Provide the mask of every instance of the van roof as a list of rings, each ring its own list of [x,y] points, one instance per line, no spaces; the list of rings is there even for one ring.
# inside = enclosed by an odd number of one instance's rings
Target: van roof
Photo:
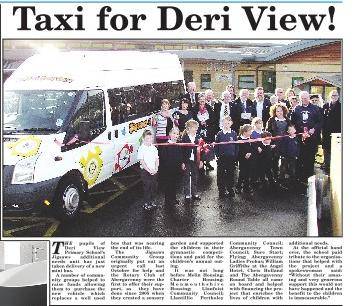
[[[174,54],[157,52],[123,51],[70,51],[68,52],[59,52],[43,54],[37,54],[27,59],[10,77],[5,83],[5,90],[26,89],[82,89],[90,87],[120,87],[168,81],[183,80],[183,75],[178,56]]]

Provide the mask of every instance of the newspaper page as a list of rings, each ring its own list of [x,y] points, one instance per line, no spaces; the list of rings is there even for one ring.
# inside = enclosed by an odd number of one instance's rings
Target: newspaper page
[[[1,0],[1,58],[2,142],[0,276],[0,304],[5,306],[94,305],[354,305],[354,213],[352,193],[354,156],[353,141],[355,104],[353,100],[354,44],[354,1],[199,1],[34,1]]]

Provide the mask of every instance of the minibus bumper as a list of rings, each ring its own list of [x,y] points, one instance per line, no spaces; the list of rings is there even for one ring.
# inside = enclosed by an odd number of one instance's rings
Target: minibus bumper
[[[42,182],[25,184],[11,184],[11,182],[4,184],[3,195],[3,211],[35,211],[39,210],[44,206],[51,205],[55,195],[55,193],[60,177],[47,180]],[[5,177],[3,182],[5,183]]]

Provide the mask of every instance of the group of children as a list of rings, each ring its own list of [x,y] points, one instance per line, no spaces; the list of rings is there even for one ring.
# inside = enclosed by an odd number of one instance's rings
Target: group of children
[[[299,142],[296,135],[295,127],[289,123],[287,135],[273,139],[271,133],[263,130],[263,121],[259,118],[254,118],[251,124],[244,124],[240,129],[239,135],[231,128],[233,123],[230,115],[223,118],[223,128],[217,134],[215,138],[214,150],[217,160],[217,181],[219,197],[234,197],[236,192],[253,193],[253,187],[263,186],[268,188],[283,183],[287,186],[294,186],[296,179],[296,165],[299,154]],[[160,182],[162,182],[165,195],[165,204],[170,205],[177,204],[176,192],[183,172],[185,203],[201,200],[197,190],[199,170],[203,168],[202,153],[198,148],[200,143],[200,137],[198,133],[199,123],[191,118],[186,123],[184,132],[181,136],[178,128],[174,127],[170,130],[168,143],[154,145],[154,136],[150,130],[145,130],[143,134],[143,142],[138,151],[138,160],[140,161],[141,175],[144,187],[144,194],[145,200],[144,209],[149,210],[156,207],[154,200],[157,190],[158,173],[160,164]],[[239,163],[239,173],[238,182],[235,187],[235,170]],[[275,162],[278,162],[279,172],[275,171]]]

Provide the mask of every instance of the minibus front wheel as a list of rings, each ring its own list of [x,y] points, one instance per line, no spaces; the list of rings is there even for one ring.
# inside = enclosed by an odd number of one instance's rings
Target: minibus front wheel
[[[78,214],[80,210],[83,200],[84,196],[83,185],[81,182],[80,178],[73,176],[68,176],[62,180],[59,184],[57,191],[56,198],[56,203],[55,205],[56,213],[60,219],[66,220],[75,218]]]

